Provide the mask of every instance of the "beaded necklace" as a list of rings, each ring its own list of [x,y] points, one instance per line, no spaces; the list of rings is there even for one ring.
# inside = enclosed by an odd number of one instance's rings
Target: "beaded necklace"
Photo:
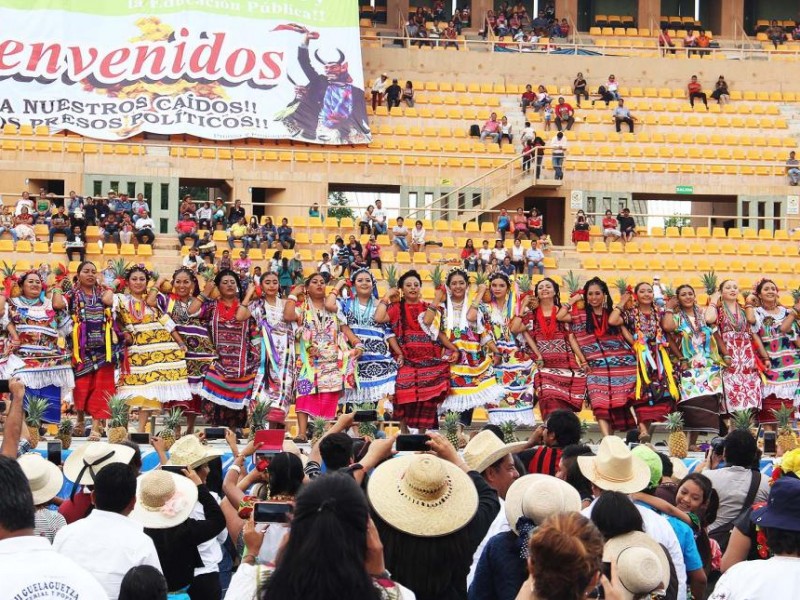
[[[734,331],[744,331],[746,324],[746,320],[744,316],[744,312],[738,304],[736,304],[735,314],[731,312],[726,303],[722,301],[723,312],[725,317],[732,327]]]
[[[128,304],[127,311],[134,322],[141,323],[145,317],[146,311],[146,303],[141,299],[137,298],[130,293],[126,303]]]
[[[363,328],[371,325],[374,313],[373,304],[373,298],[370,294],[366,304],[362,306],[360,299],[357,297],[352,298],[352,315],[355,322],[358,326]]]

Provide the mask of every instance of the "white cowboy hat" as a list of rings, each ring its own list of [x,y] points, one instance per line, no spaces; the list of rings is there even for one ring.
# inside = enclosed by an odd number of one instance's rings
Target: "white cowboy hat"
[[[635,531],[612,538],[605,543],[603,554],[603,562],[617,561],[617,570],[622,586],[623,598],[631,600],[641,594],[649,593],[661,587],[666,591],[670,581],[670,568],[668,559],[665,551],[658,542],[643,532]]]
[[[651,473],[649,468],[643,460],[632,455],[631,451],[621,438],[609,434],[602,439],[596,456],[578,456],[578,462],[579,468],[583,475],[599,488],[604,490],[617,491],[629,494],[644,490],[649,485]]]
[[[188,466],[192,468],[196,468],[222,455],[222,451],[203,444],[197,436],[193,435],[185,435],[176,441],[170,449],[169,454],[168,464],[176,466]]]
[[[119,463],[129,464],[135,453],[134,449],[128,446],[103,442],[94,442],[77,447],[66,459],[63,466],[64,477],[78,485],[93,485],[96,474],[108,464]]]
[[[28,480],[33,497],[34,504],[39,505],[47,503],[55,497],[63,486],[64,478],[60,469],[54,464],[45,459],[39,453],[29,453],[19,457],[18,462]]]
[[[470,469],[481,473],[490,466],[506,455],[518,452],[522,450],[527,446],[527,442],[518,442],[509,444],[505,444],[499,437],[489,430],[484,430],[473,437],[466,446],[463,451],[463,457]]]
[[[581,498],[577,490],[564,481],[552,476],[541,474],[530,474],[517,479],[508,489],[505,500],[505,514],[509,525],[514,533],[519,534],[517,527],[518,520],[523,516],[529,518],[534,524],[539,525],[548,517],[552,515],[566,512],[579,512],[581,508]]]
[[[183,523],[189,517],[198,498],[198,490],[194,482],[189,478],[166,471],[158,469],[140,476],[137,481],[137,491],[136,504],[129,516],[142,524],[145,528],[158,529],[167,529]]]
[[[421,537],[436,537],[448,535],[465,527],[473,519],[478,507],[478,494],[473,482],[466,473],[451,463],[429,454],[418,454],[397,457],[386,461],[376,468],[370,478],[367,491],[368,498],[375,512],[392,527],[408,534]]]

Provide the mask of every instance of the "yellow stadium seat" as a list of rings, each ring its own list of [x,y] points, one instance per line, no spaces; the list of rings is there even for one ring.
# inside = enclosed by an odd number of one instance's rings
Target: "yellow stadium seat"
[[[105,243],[102,250],[102,254],[108,256],[108,255],[115,256],[119,254],[119,249],[116,243]]]
[[[599,254],[604,254],[608,252],[608,249],[604,241],[596,241],[592,246],[592,252]]]
[[[592,249],[590,243],[585,241],[581,241],[577,242],[576,247],[577,252],[582,253],[586,252],[587,253],[592,251]]]
[[[123,256],[135,256],[135,248],[133,244],[121,244],[119,250],[119,254]]]

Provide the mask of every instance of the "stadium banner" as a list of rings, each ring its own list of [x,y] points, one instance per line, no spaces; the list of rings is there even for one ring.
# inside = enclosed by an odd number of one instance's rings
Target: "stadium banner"
[[[51,131],[67,130],[102,140],[121,140],[145,132],[164,134],[190,134],[214,140],[245,138],[295,139],[322,144],[365,144],[372,139],[367,121],[359,30],[358,2],[347,0],[0,0],[0,123],[44,125]]]

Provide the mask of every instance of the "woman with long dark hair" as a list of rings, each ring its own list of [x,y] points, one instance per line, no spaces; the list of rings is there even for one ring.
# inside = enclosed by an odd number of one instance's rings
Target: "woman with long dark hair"
[[[714,332],[715,328],[707,323],[703,313],[697,305],[694,288],[685,284],[678,287],[675,296],[667,301],[661,328],[667,333],[675,335],[680,344],[679,367],[679,376],[680,398],[677,409],[684,414],[684,429],[690,432],[690,448],[696,445],[699,432],[714,433],[719,431],[720,398],[723,392],[722,369],[724,362],[719,353]]]
[[[581,310],[570,303],[563,304],[556,317],[558,321],[571,324],[571,330],[586,361],[588,398],[603,435],[613,434],[615,430],[626,431],[636,425],[630,409],[630,403],[635,394],[636,378],[636,360],[632,349],[623,336],[622,329],[609,323],[613,303],[606,283],[595,276],[586,283],[582,293],[575,294],[569,301],[574,302],[585,298],[585,309]]]

